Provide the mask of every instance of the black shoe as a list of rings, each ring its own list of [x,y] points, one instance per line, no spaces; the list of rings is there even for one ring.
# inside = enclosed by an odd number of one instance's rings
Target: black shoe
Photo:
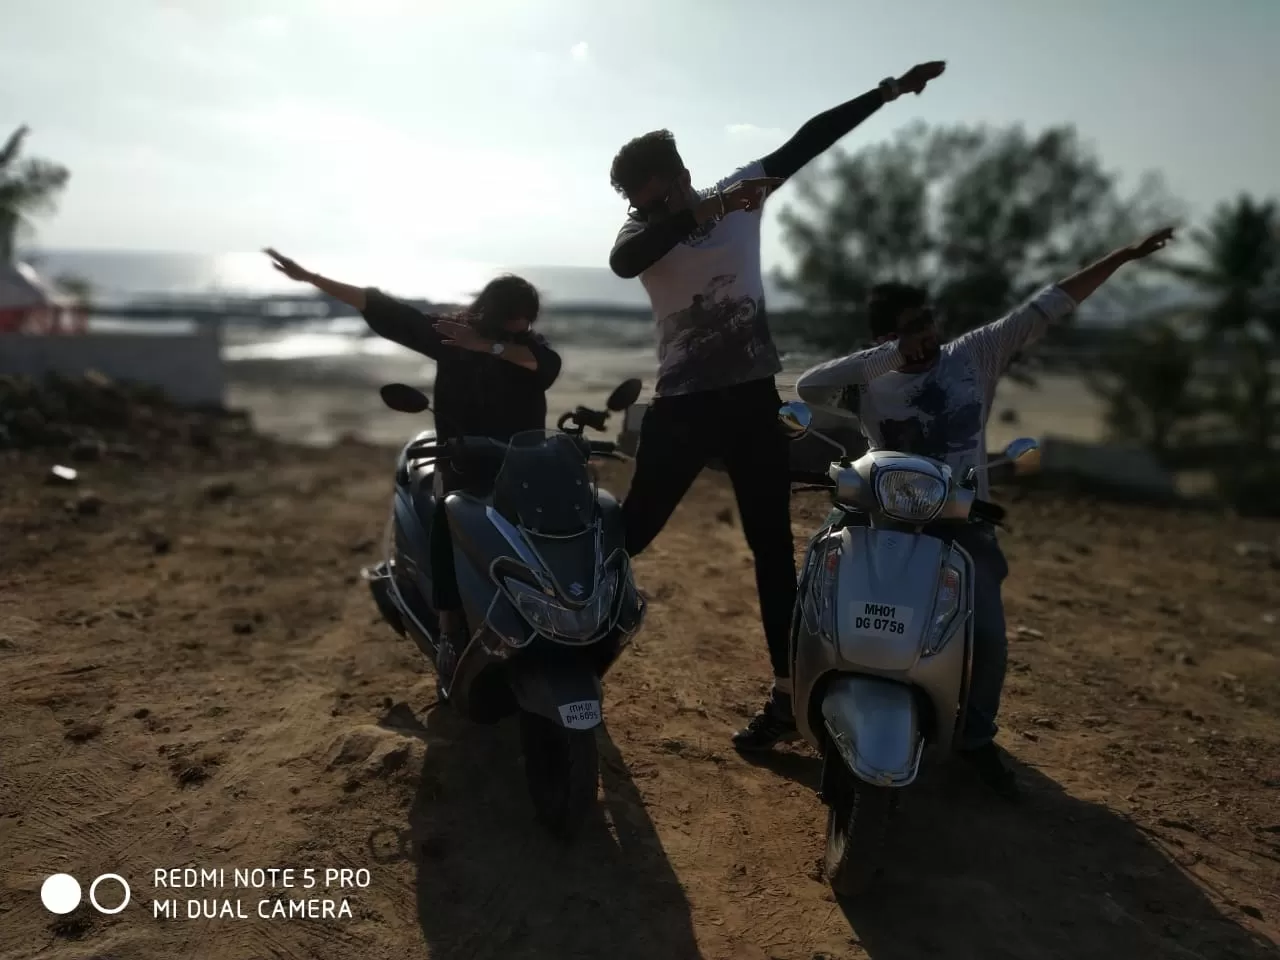
[[[732,738],[733,745],[738,751],[749,752],[767,751],[777,744],[797,739],[798,732],[790,704],[780,702],[783,698],[776,696],[767,701],[762,710],[750,720],[746,727],[736,732]]]
[[[980,747],[960,752],[960,756],[972,766],[984,783],[1003,799],[1013,801],[1021,798],[1021,790],[1015,774],[1005,763],[997,746],[990,742]]]

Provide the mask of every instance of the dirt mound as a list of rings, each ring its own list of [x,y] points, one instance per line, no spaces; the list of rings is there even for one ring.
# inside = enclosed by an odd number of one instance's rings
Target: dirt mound
[[[22,376],[0,376],[0,450],[64,450],[81,462],[107,458],[132,459],[180,444],[197,449],[211,450],[229,438],[240,440],[252,434],[246,415],[230,411],[185,408],[172,403],[163,393],[151,387],[117,383],[94,370],[76,378],[50,372],[42,381]]]
[[[373,560],[390,493],[393,450],[279,448],[272,462],[203,462],[91,468],[105,508],[89,516],[50,508],[46,456],[12,460],[0,496],[0,957],[309,958],[712,960],[947,960],[1135,957],[1252,960],[1275,957],[1280,937],[1280,601],[1273,552],[1280,524],[1010,491],[1006,598],[1011,652],[999,741],[1011,752],[1029,794],[1020,807],[993,803],[966,769],[931,756],[924,777],[908,791],[879,892],[864,903],[837,903],[823,877],[819,759],[802,744],[747,763],[727,740],[763,698],[769,671],[756,608],[753,567],[724,477],[704,475],[635,568],[651,600],[649,622],[606,681],[599,812],[572,850],[559,848],[536,826],[525,791],[514,724],[478,728],[436,702],[434,681],[417,650],[381,623],[357,569]],[[187,867],[369,870],[369,885],[276,891],[286,897],[349,897],[352,917],[280,923],[257,916],[258,891],[158,889],[154,869]],[[115,871],[133,883],[133,903],[119,915],[99,915],[87,903],[59,918],[40,906],[40,884],[58,870],[82,881]],[[248,918],[172,923],[153,916],[154,902],[242,896]],[[828,509],[819,495],[794,499],[797,550]],[[605,487],[623,493],[626,475],[608,472]]]

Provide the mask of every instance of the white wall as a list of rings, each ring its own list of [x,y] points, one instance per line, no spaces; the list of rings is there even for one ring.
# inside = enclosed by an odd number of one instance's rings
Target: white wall
[[[40,378],[50,371],[73,376],[93,369],[118,382],[137,382],[161,387],[175,402],[186,404],[222,404],[226,379],[221,354],[220,332],[216,324],[201,324],[194,333],[173,335],[111,333],[90,333],[79,335],[0,334],[0,375],[23,375]]]

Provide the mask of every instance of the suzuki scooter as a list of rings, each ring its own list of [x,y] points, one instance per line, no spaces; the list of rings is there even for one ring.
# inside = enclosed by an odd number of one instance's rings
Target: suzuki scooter
[[[973,561],[963,548],[939,536],[947,525],[983,521],[1000,524],[1006,511],[975,495],[977,471],[972,467],[958,481],[947,464],[922,456],[874,449],[853,462],[840,445],[828,440],[841,454],[818,484],[811,475],[798,478],[829,491],[846,519],[817,533],[806,549],[793,624],[792,656],[795,714],[800,734],[823,756],[821,795],[828,808],[825,868],[834,892],[851,897],[864,891],[879,870],[881,849],[901,791],[915,781],[926,745],[950,750],[959,738],[967,699],[973,643]],[[987,466],[1011,463],[1017,473],[1035,467],[1038,442],[1019,438]],[[779,410],[782,428],[794,439],[811,433],[812,413],[804,403],[793,400]]]
[[[384,620],[421,649],[436,671],[440,701],[476,723],[489,724],[518,714],[528,788],[539,819],[556,835],[568,841],[576,832],[597,796],[598,756],[594,730],[602,723],[602,678],[641,627],[647,608],[636,587],[625,546],[619,502],[596,484],[589,467],[590,458],[627,459],[610,443],[585,439],[585,429],[604,431],[610,414],[632,406],[640,393],[640,380],[627,380],[612,393],[603,412],[581,406],[561,417],[556,429],[521,432],[506,443],[483,437],[439,438],[433,429],[418,434],[403,448],[396,464],[394,495],[383,562],[363,572]],[[441,497],[437,484],[437,466],[445,460],[464,480],[462,489],[442,497],[469,639],[460,651],[442,637],[434,607],[431,535]],[[381,390],[384,402],[395,411],[417,414],[430,410],[429,398],[410,386],[390,383]]]

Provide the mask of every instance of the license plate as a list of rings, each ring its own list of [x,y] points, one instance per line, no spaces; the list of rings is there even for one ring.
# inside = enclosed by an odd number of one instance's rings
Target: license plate
[[[909,628],[913,617],[913,609],[901,605],[866,602],[858,602],[854,604],[853,631],[860,635],[892,639],[904,635]]]
[[[590,700],[569,703],[560,705],[559,710],[563,725],[569,729],[590,729],[601,724],[601,705],[599,700]]]

